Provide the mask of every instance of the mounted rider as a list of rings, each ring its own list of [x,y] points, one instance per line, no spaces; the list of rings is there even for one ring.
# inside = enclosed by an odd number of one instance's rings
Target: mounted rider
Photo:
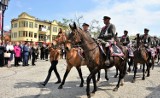
[[[119,54],[120,52],[119,46],[118,48],[115,44],[114,38],[115,36],[116,29],[114,24],[110,23],[110,19],[112,19],[108,16],[104,16],[103,19],[105,26],[102,28],[99,36],[98,39],[102,39],[103,41],[107,42],[105,46],[106,52],[106,59],[105,64],[108,65],[110,64],[110,57],[112,54],[110,53],[115,53]]]
[[[82,28],[82,30],[90,36],[91,36],[89,32],[89,24],[85,23],[83,23]],[[83,50],[79,45],[78,48],[78,53],[80,57],[84,60],[84,54]]]
[[[144,33],[141,37],[142,41],[144,44],[147,49],[150,45],[151,47],[151,38],[149,34],[148,35],[149,29],[145,28],[144,31]]]
[[[126,30],[124,30],[124,35],[121,37],[120,42],[122,42],[123,46],[127,46],[130,42],[129,36],[128,35],[128,31]]]

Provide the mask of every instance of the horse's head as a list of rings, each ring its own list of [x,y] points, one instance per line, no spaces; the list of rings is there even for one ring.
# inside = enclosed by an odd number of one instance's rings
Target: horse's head
[[[79,32],[79,28],[77,28],[75,21],[72,27],[69,23],[69,25],[71,30],[71,34],[70,32],[68,40],[69,39],[70,40],[75,44],[82,42],[81,41],[81,36]]]

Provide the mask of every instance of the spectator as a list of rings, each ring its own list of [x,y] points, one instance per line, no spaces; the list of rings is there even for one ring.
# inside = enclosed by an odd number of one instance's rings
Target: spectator
[[[29,51],[29,45],[30,44],[26,43],[25,44],[23,47],[23,66],[28,66],[29,64],[28,63]]]
[[[32,44],[31,51],[32,59],[32,63],[33,67],[35,64],[36,54],[36,50],[37,52],[35,44]]]
[[[13,56],[14,48],[11,42],[8,42],[6,48],[6,52],[9,53],[10,53],[10,57],[5,59],[7,60],[6,61],[7,67],[11,67],[10,61],[11,62],[13,60]]]
[[[48,60],[49,50],[49,46],[47,45],[46,44],[45,51],[45,58],[47,62]]]
[[[14,64],[15,66],[19,66],[19,63],[21,55],[21,49],[19,45],[19,42],[16,42],[16,45],[14,47],[15,59],[15,63]]]

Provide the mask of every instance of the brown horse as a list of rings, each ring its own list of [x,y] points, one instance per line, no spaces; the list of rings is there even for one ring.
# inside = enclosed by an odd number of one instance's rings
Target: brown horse
[[[74,48],[72,44],[68,39],[65,43],[66,57],[67,66],[66,71],[63,78],[62,82],[58,88],[58,89],[62,89],[66,79],[69,73],[72,68],[72,67],[76,67],[77,70],[79,74],[81,80],[80,87],[84,87],[83,86],[84,81],[82,75],[81,66],[86,66],[87,64],[85,60],[83,60],[83,59],[80,55],[82,54],[78,53],[79,49],[78,51],[79,48],[75,47]],[[105,76],[106,80],[108,80],[107,71],[106,69],[105,72],[106,73]],[[100,77],[100,73],[99,71],[97,81],[99,81]]]
[[[70,71],[72,67],[76,67],[77,70],[81,79],[80,87],[84,87],[83,86],[84,81],[82,76],[81,65],[85,65],[86,64],[82,64],[82,60],[83,61],[81,57],[80,57],[76,48],[72,48],[71,45],[71,43],[67,41],[66,43],[65,41],[66,54],[66,58],[67,66],[66,71],[63,78],[62,82],[58,88],[58,89],[62,89],[64,84],[69,72],[70,72]]]
[[[134,75],[132,83],[133,82],[134,83],[136,79],[137,67],[137,65],[138,63],[143,64],[143,75],[142,80],[145,80],[145,63],[147,66],[147,77],[151,76],[150,75],[150,70],[151,64],[149,62],[150,58],[149,60],[149,55],[147,51],[144,46],[144,44],[143,44],[139,35],[138,33],[136,39],[137,44],[137,48],[134,52]]]
[[[124,60],[121,58],[117,56],[111,57],[110,58],[110,62],[109,66],[105,65],[105,60],[106,60],[103,53],[102,52],[99,46],[89,35],[79,28],[77,28],[75,22],[73,26],[70,25],[70,27],[72,31],[72,33],[70,35],[70,39],[75,43],[80,43],[83,50],[84,50],[85,56],[87,63],[87,67],[89,68],[90,72],[89,76],[87,78],[87,87],[86,89],[87,95],[89,98],[91,97],[90,94],[90,83],[91,79],[93,80],[94,88],[92,92],[93,93],[95,93],[97,91],[97,87],[96,83],[95,74],[101,69],[107,69],[112,67],[113,66],[114,66],[120,71],[119,76],[119,78],[118,83],[114,89],[114,91],[117,91],[119,87],[121,81],[124,77],[125,75],[127,56],[128,54],[126,48],[125,49],[122,45],[122,50],[125,55],[124,58]]]

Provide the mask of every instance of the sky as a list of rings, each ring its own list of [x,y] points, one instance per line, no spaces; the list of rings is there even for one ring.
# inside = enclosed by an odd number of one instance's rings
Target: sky
[[[100,25],[100,27],[104,27],[103,20],[103,16],[110,16],[111,18],[111,23],[113,23],[116,27],[116,32],[117,30],[119,36],[122,35],[124,30],[128,30],[129,34],[130,35],[134,35],[138,33],[143,34],[144,27],[145,28],[151,29],[150,30],[149,34],[152,35],[160,36],[160,0],[10,0],[9,3],[7,10],[5,11],[4,22],[4,28],[5,30],[9,30],[11,26],[11,22],[10,24],[11,19],[16,18],[23,12],[27,12],[30,15],[43,20],[51,20],[49,21],[55,20],[60,21],[64,18],[69,19],[75,19],[76,17],[83,16],[83,17],[80,22],[82,23],[85,22],[89,24],[90,24],[92,20],[96,20],[99,21],[97,25]]]

